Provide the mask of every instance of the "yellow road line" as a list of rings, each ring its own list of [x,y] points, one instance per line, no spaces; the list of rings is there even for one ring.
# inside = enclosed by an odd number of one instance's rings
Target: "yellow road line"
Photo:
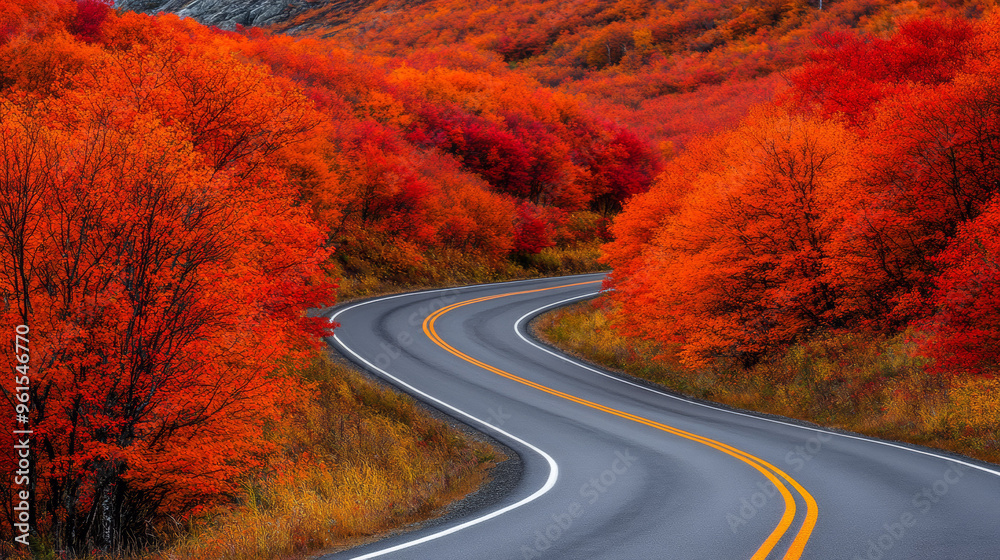
[[[796,511],[796,503],[789,489],[778,477],[788,482],[802,497],[806,504],[806,514],[802,525],[782,560],[799,560],[816,523],[818,515],[818,506],[810,493],[786,473],[764,460],[724,443],[578,397],[523,378],[487,364],[459,351],[443,340],[435,330],[435,321],[447,312],[463,306],[500,298],[596,283],[592,281],[547,288],[515,292],[477,298],[449,305],[429,315],[423,323],[423,331],[437,345],[461,359],[498,375],[555,396],[663,431],[711,447],[746,463],[764,475],[781,492],[785,505],[785,511],[776,527],[751,558],[751,560],[763,560],[769,555],[792,524]]]

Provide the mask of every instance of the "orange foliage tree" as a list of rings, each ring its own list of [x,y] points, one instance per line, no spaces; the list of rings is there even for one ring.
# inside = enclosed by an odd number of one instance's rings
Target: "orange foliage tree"
[[[619,239],[608,246],[606,261],[615,268],[609,296],[622,304],[624,329],[663,342],[684,341],[683,355],[690,364],[716,357],[728,357],[750,363],[767,350],[786,344],[819,328],[835,327],[840,323],[833,275],[828,262],[827,245],[838,220],[827,211],[857,179],[850,161],[857,142],[853,135],[837,123],[797,116],[777,110],[757,110],[735,131],[719,136],[681,158],[690,162],[684,181],[690,185],[680,197],[678,210],[656,227],[642,224],[657,217],[647,210],[613,228]],[[667,199],[655,205],[669,209],[678,195],[668,191],[678,183],[668,178],[636,202],[646,205],[657,196]],[[636,242],[641,246],[640,258],[632,256]]]
[[[0,94],[0,236],[4,240],[0,290],[5,295],[4,325],[27,324],[31,330],[32,526],[60,548],[78,552],[92,549],[117,550],[149,539],[148,523],[168,514],[186,515],[224,496],[267,448],[263,438],[264,421],[278,417],[279,406],[300,389],[279,372],[317,344],[325,326],[302,315],[305,307],[333,301],[332,287],[323,273],[325,235],[295,203],[297,192],[274,162],[273,153],[302,136],[309,108],[286,84],[234,59],[218,65],[216,56],[195,54],[184,45],[147,28],[146,43],[128,51],[82,49],[74,72],[61,84],[40,91],[8,90]],[[6,520],[14,520],[8,485],[3,487]],[[32,68],[4,67],[4,76],[16,77]],[[142,26],[148,19],[129,15],[123,25]],[[13,400],[12,381],[4,379],[4,399]],[[11,457],[4,455],[3,472],[12,473]]]
[[[31,424],[35,432],[31,473],[33,528],[66,551],[117,550],[150,539],[149,525],[168,516],[185,516],[226,496],[267,450],[262,430],[303,387],[280,373],[324,333],[322,321],[302,318],[304,307],[328,304],[334,295],[324,267],[333,246],[344,271],[371,271],[400,280],[431,279],[442,263],[472,269],[500,265],[514,253],[529,253],[555,242],[587,242],[599,234],[602,224],[589,209],[614,206],[647,187],[659,162],[643,141],[581,109],[577,100],[516,76],[498,57],[464,49],[417,52],[404,64],[339,48],[328,41],[274,36],[256,29],[222,33],[187,19],[118,14],[100,0],[11,1],[0,6],[0,223],[3,257],[0,278],[5,323],[29,325],[32,333]],[[5,520],[14,520],[9,486],[2,487]],[[14,402],[12,376],[2,383],[4,399]],[[0,468],[10,474],[14,458],[4,455]]]

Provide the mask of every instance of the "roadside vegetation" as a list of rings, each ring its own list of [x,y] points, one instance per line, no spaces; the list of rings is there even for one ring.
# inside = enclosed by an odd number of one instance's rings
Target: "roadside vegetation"
[[[174,544],[149,558],[167,560],[237,560],[287,558],[319,550],[342,548],[379,534],[441,514],[443,507],[480,487],[488,478],[489,469],[507,458],[486,442],[474,440],[427,414],[409,397],[364,378],[352,368],[322,355],[296,374],[315,386],[311,396],[269,429],[269,438],[276,448],[258,474],[244,480],[235,502],[195,518],[179,528]]]
[[[607,301],[599,299],[547,312],[533,323],[533,328],[545,341],[595,364],[653,382],[678,393],[752,411],[775,414],[876,437],[933,447],[1000,464],[1000,433],[996,424],[1000,414],[1000,378],[972,378],[947,381],[927,371],[928,359],[916,354],[912,332],[888,336],[845,334],[820,336],[767,356],[751,368],[726,360],[694,367],[680,363],[679,346],[626,337],[613,328]]]
[[[260,560],[299,558],[324,550],[335,550],[359,543],[373,536],[440,515],[445,506],[479,488],[488,478],[490,468],[508,458],[487,443],[473,439],[428,414],[409,397],[367,379],[352,368],[318,351],[307,365],[287,372],[303,381],[303,391],[281,416],[267,425],[259,467],[238,479],[228,499],[190,515],[149,526],[158,546],[107,553],[92,550],[77,557],[92,560]],[[34,539],[30,553],[3,545],[4,558],[65,559],[46,539]]]

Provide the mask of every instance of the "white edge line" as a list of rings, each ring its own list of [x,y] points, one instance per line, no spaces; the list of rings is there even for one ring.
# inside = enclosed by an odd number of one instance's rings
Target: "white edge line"
[[[549,455],[534,445],[420,390],[383,370],[362,357],[337,338],[335,333],[333,338],[337,345],[373,370],[427,400],[435,403],[458,415],[505,436],[523,445],[542,456],[548,463],[550,471],[545,484],[531,495],[519,501],[485,515],[429,535],[381,550],[355,557],[352,560],[362,560],[378,557],[434,540],[438,539],[497,517],[533,501],[546,493],[554,487],[559,475],[558,463]],[[444,289],[402,294],[369,300],[353,305],[338,311],[329,318],[330,323],[335,321],[337,316],[346,311],[371,303],[407,296],[452,290],[456,288]]]
[[[524,341],[530,345],[562,360],[599,375],[663,396],[690,404],[758,420],[792,427],[816,433],[828,434],[844,438],[857,440],[904,450],[940,459],[965,466],[998,476],[1000,476],[1000,471],[995,470],[954,458],[880,440],[809,427],[760,416],[740,412],[704,403],[661,391],[647,386],[632,382],[621,377],[604,372],[538,344],[521,334],[521,324],[525,319],[551,307],[556,307],[572,301],[597,295],[601,292],[596,292],[566,299],[540,307],[527,313],[519,318],[514,327],[515,333]]]

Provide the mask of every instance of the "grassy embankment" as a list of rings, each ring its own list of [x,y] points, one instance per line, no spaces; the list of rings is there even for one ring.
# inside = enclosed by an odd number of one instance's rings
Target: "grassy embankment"
[[[924,359],[914,354],[905,334],[885,339],[852,334],[826,337],[794,346],[784,353],[747,370],[726,363],[703,369],[686,369],[677,362],[671,349],[658,347],[648,342],[624,339],[611,326],[607,310],[596,302],[587,302],[550,312],[537,320],[535,327],[544,339],[587,360],[646,379],[687,395],[745,409],[786,416],[872,436],[944,449],[1000,464],[1000,439],[996,419],[1000,417],[1000,379],[958,380],[952,382],[924,373]]]
[[[296,373],[315,388],[297,410],[288,411],[285,422],[272,428],[271,437],[277,448],[257,478],[243,482],[243,492],[232,504],[221,507],[180,527],[169,548],[142,557],[172,560],[302,558],[309,552],[343,547],[388,530],[433,517],[442,507],[478,488],[488,477],[489,468],[506,458],[487,443],[470,439],[417,407],[411,398],[366,380],[351,368],[319,354],[311,365]]]

